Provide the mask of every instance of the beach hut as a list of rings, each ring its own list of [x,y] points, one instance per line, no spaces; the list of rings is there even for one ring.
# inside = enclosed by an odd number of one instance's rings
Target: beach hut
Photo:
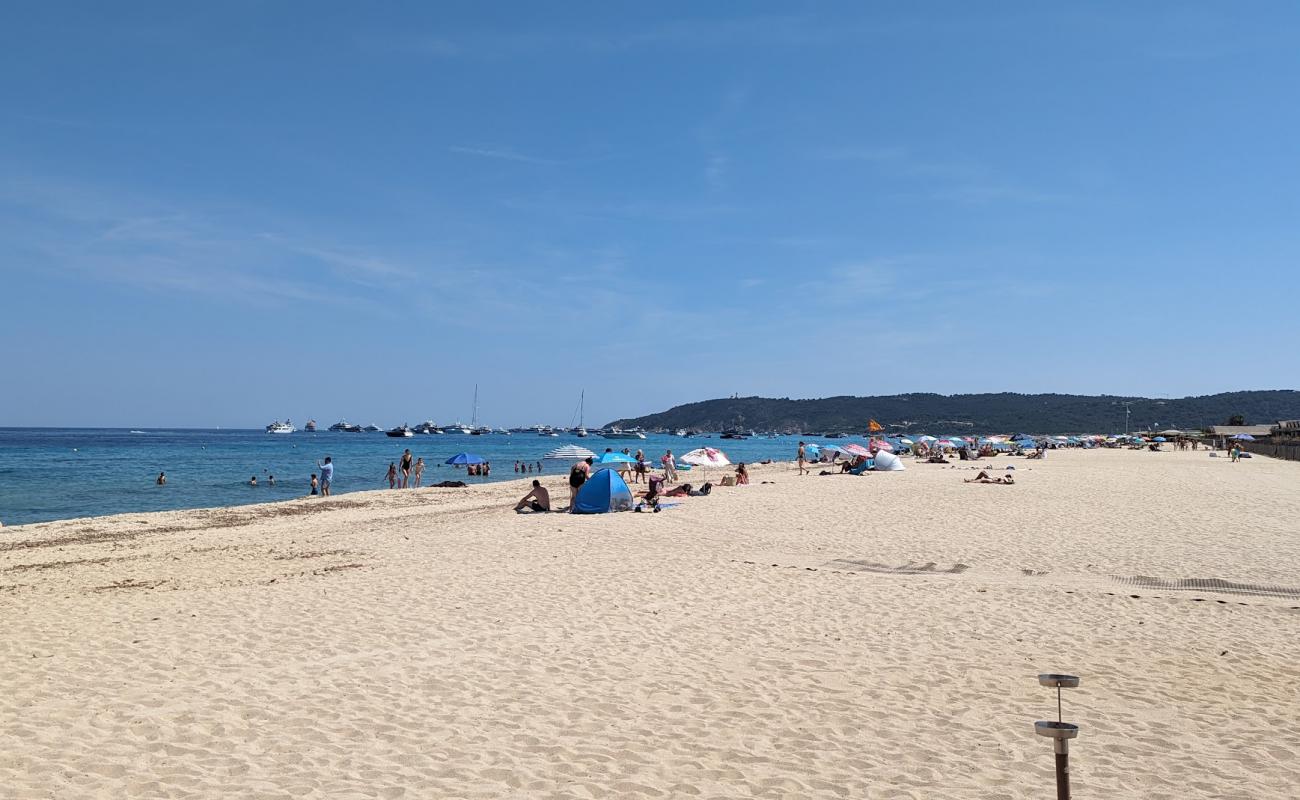
[[[612,469],[605,468],[598,471],[584,483],[579,490],[574,503],[574,513],[587,514],[604,513],[632,510],[634,503],[632,493],[624,480]]]

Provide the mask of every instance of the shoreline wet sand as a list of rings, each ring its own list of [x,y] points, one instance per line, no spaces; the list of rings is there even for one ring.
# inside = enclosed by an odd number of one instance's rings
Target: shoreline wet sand
[[[965,484],[966,468],[911,463],[904,473],[799,478],[789,463],[753,467],[751,484],[684,500],[659,514],[517,515],[510,510],[528,479],[457,489],[359,492],[256,506],[125,515],[6,528],[0,534],[0,681],[5,718],[0,777],[14,797],[176,796],[526,797],[1041,797],[1052,792],[1052,747],[1031,726],[1055,713],[1054,697],[1033,678],[1046,670],[1080,674],[1084,685],[1066,694],[1066,718],[1083,726],[1072,764],[1076,794],[1115,798],[1290,798],[1300,780],[1300,727],[1292,714],[1300,661],[1299,464],[1259,458],[1238,465],[1202,453],[1108,451],[1055,451],[1043,462],[999,458],[975,463],[1017,466],[1015,486]],[[562,474],[543,478],[558,506],[568,501]]]

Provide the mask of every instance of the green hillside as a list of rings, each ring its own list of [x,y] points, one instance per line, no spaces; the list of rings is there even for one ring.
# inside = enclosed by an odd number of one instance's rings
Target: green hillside
[[[754,397],[717,399],[681,405],[657,414],[613,421],[611,426],[677,429],[682,428],[715,431],[735,426],[762,431],[861,433],[873,418],[892,431],[933,432],[1024,432],[1045,434],[1124,431],[1126,402],[1130,409],[1129,430],[1164,428],[1194,429],[1227,423],[1235,414],[1245,418],[1245,424],[1263,424],[1300,417],[1300,390],[1270,390],[1236,392],[1185,398],[1155,398],[1012,393],[955,395],[917,394],[865,397],[845,396],[800,400]]]

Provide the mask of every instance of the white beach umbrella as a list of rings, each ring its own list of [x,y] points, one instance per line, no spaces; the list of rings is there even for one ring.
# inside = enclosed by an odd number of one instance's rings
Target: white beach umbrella
[[[713,448],[705,447],[690,451],[681,456],[679,460],[684,463],[707,468],[711,466],[722,467],[731,464],[724,452]]]
[[[543,460],[581,460],[590,457],[595,457],[595,452],[576,445],[569,444],[557,448],[549,452],[543,456]]]

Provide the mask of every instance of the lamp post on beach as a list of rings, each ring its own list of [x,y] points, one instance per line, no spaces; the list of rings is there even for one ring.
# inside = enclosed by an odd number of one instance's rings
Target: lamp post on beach
[[[1080,678],[1072,675],[1058,674],[1039,674],[1038,679],[1039,685],[1057,688],[1058,721],[1035,721],[1035,733],[1053,739],[1055,758],[1057,793],[1057,800],[1070,800],[1068,740],[1077,737],[1079,728],[1076,724],[1062,722],[1061,717],[1061,688],[1077,688],[1080,684]]]

